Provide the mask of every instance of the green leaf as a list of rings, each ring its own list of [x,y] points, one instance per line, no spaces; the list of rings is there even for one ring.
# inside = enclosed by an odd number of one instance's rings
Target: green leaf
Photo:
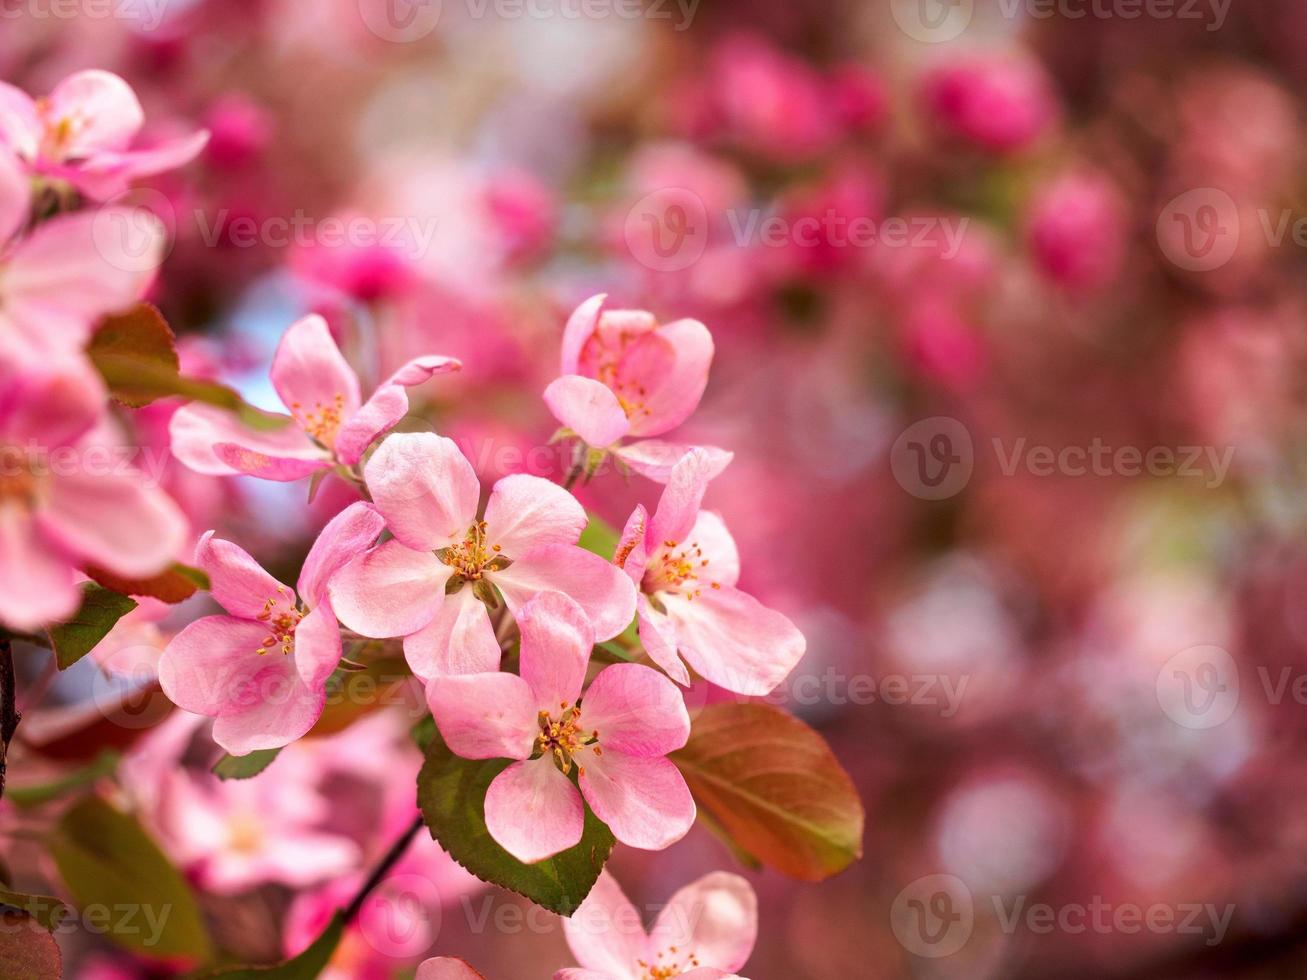
[[[234,756],[226,754],[213,766],[212,771],[220,780],[247,779],[259,775],[276,759],[280,751],[279,747],[274,749],[258,750],[242,756]]]
[[[90,796],[66,812],[50,838],[49,850],[70,893],[79,907],[134,905],[156,925],[159,933],[143,926],[135,930],[110,930],[105,938],[125,949],[150,957],[206,961],[211,958],[211,946],[196,899],[187,883],[132,816],[118,810],[99,797]]]
[[[83,583],[82,588],[82,603],[74,617],[65,623],[50,627],[47,631],[56,656],[59,669],[64,670],[76,663],[96,646],[112,629],[119,619],[136,608],[138,604],[131,598],[93,583]]]
[[[4,977],[25,980],[58,980],[62,975],[62,957],[57,943],[52,935],[30,916],[17,911],[0,911],[0,968]]]
[[[639,662],[639,657],[633,652],[614,641],[597,644],[592,652],[592,656],[597,662],[614,663],[632,663]]]
[[[462,866],[480,879],[517,893],[558,915],[571,916],[591,890],[615,843],[612,833],[586,806],[583,837],[578,845],[547,860],[528,865],[517,860],[492,839],[485,825],[484,800],[491,781],[510,764],[507,760],[465,760],[453,754],[435,730],[426,750],[426,760],[418,779],[418,802],[431,835]]]
[[[0,887],[0,905],[23,912],[34,920],[45,930],[52,931],[56,929],[64,918],[73,913],[66,904],[56,898],[48,896],[23,894]]]
[[[91,763],[51,782],[26,786],[9,784],[5,787],[5,798],[20,807],[34,807],[58,798],[70,792],[92,786],[96,781],[113,773],[121,757],[114,751],[104,751]]]
[[[243,423],[255,429],[277,429],[289,423],[291,417],[263,412],[246,403],[234,389],[216,382],[182,376],[173,332],[158,310],[150,304],[142,303],[123,314],[102,320],[87,349],[88,356],[105,381],[115,400],[128,407],[139,408],[165,397],[178,396],[233,411]]]
[[[433,717],[429,713],[410,728],[410,736],[419,749],[425,751],[437,733]]]
[[[592,514],[586,527],[583,531],[578,542],[580,547],[611,561],[617,549],[620,539],[620,532],[602,518]]]
[[[777,871],[799,880],[818,881],[837,873],[861,857],[865,815],[855,787],[822,737],[802,722],[772,706],[756,703],[730,703],[708,706],[696,717],[688,745],[670,757],[682,772],[701,808],[709,813],[731,837],[737,847]]]
[[[343,915],[338,912],[333,918],[325,931],[306,949],[296,957],[277,965],[219,970],[203,974],[200,980],[293,980],[315,980],[327,967],[342,937],[345,925]]]
[[[144,579],[129,579],[95,566],[85,567],[86,574],[101,585],[125,595],[152,597],[171,604],[179,603],[201,590],[207,591],[210,587],[208,576],[202,570],[178,563],[174,564],[157,575]]]

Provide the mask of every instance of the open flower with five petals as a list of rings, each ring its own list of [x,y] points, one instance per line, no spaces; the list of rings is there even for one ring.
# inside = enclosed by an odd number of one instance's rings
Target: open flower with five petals
[[[662,909],[651,931],[644,932],[639,913],[610,874],[604,871],[576,914],[562,921],[567,942],[582,968],[560,970],[553,980],[721,980],[735,976],[750,956],[757,937],[758,916],[756,895],[746,879],[724,872],[711,873],[678,891]]]
[[[584,800],[620,841],[638,849],[661,850],[685,836],[695,820],[696,808],[683,776],[666,755],[686,745],[691,725],[680,691],[656,670],[636,663],[615,664],[602,670],[582,694],[595,632],[578,604],[558,593],[543,593],[519,611],[521,638],[520,675],[502,672],[437,677],[427,686],[427,697],[436,723],[450,750],[466,759],[515,759],[489,786],[485,802],[485,820],[490,835],[513,856],[526,863],[538,862],[576,845],[583,838]]]
[[[638,506],[625,527],[615,559],[639,588],[638,617],[640,639],[648,655],[676,681],[688,685],[691,678],[681,657],[705,679],[728,690],[751,696],[767,695],[789,674],[806,650],[805,638],[789,619],[736,587],[741,566],[734,541],[720,515],[699,508],[715,465],[703,450],[691,450],[673,469],[652,519],[643,506]]]
[[[545,479],[523,474],[505,476],[494,485],[482,517],[478,517],[480,484],[470,463],[452,440],[427,433],[390,435],[365,464],[364,481],[393,538],[347,565],[331,584],[333,603],[342,623],[363,635],[377,638],[404,637],[404,653],[413,672],[424,680],[450,673],[497,671],[502,653],[488,612],[501,596],[514,616],[535,595],[553,590],[568,595],[582,607],[601,641],[617,635],[635,618],[635,591],[628,579],[610,563],[576,545],[587,522],[585,511],[570,493]]]
[[[210,577],[212,597],[229,613],[201,618],[185,627],[165,648],[159,664],[159,680],[166,696],[183,709],[214,718],[213,739],[233,756],[284,746],[306,734],[321,715],[325,702],[325,684],[343,655],[340,630],[328,597],[327,584],[347,560],[364,550],[380,535],[383,520],[370,505],[359,501],[329,521],[308,554],[298,580],[298,594],[272,577],[238,546],[205,533],[197,547],[195,562]]]
[[[0,82],[0,144],[18,157],[32,174],[67,181],[88,198],[102,202],[125,190],[136,179],[179,168],[194,159],[208,142],[209,134],[204,129],[148,149],[131,149],[144,122],[143,110],[132,88],[121,77],[103,70],[82,70],[66,77],[45,97],[35,99],[12,85]]]
[[[600,294],[584,302],[571,316],[564,331],[560,376],[547,387],[543,399],[556,418],[593,450],[609,453],[635,472],[664,483],[673,465],[689,447],[653,438],[680,425],[696,410],[706,386],[714,349],[711,334],[701,322],[687,318],[662,325],[647,311],[605,309],[606,295]],[[717,473],[728,464],[733,454],[714,448],[710,452]],[[637,442],[621,443],[628,436],[638,438]]]
[[[173,453],[192,470],[211,475],[249,475],[276,481],[292,481],[339,465],[354,466],[374,440],[400,421],[410,409],[406,390],[437,374],[458,370],[462,365],[456,358],[428,356],[411,360],[383,382],[366,402],[362,401],[358,376],[345,360],[322,317],[315,314],[300,319],[286,331],[274,357],[270,373],[272,384],[291,414],[293,423],[274,430],[254,430],[242,424],[232,413],[212,406],[191,404],[175,412],[170,424]]]

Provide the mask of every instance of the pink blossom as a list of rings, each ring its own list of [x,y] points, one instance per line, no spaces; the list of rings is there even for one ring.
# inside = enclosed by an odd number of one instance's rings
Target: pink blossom
[[[173,766],[160,774],[154,822],[173,859],[188,871],[205,890],[220,894],[235,894],[270,881],[299,889],[352,871],[363,857],[354,841],[325,829],[333,813],[328,800],[317,791],[318,770],[298,759],[296,765],[284,764],[272,778],[222,781]]]
[[[173,452],[186,466],[209,475],[245,474],[275,481],[292,481],[339,465],[354,466],[372,442],[402,419],[410,407],[406,390],[437,374],[460,370],[461,362],[450,357],[426,356],[409,361],[382,383],[365,403],[361,401],[359,379],[342,355],[322,317],[310,314],[293,324],[284,335],[273,360],[270,380],[290,412],[294,423],[272,431],[256,431],[240,423],[230,412],[210,406],[192,404],[178,410],[170,424]]]
[[[90,564],[129,578],[143,578],[159,573],[173,561],[186,539],[186,519],[165,493],[148,483],[101,419],[106,396],[98,377],[84,367],[70,363],[53,372],[0,364],[0,622],[27,632],[69,617],[79,605],[76,569]]]
[[[746,879],[722,872],[711,873],[678,891],[662,910],[649,933],[640,926],[641,917],[612,876],[605,871],[575,915],[563,921],[566,940],[582,968],[557,971],[553,980],[642,980],[677,977],[683,980],[718,980],[735,977],[752,952],[757,937],[758,917],[756,895]]]
[[[159,665],[159,677],[164,693],[181,708],[214,718],[213,739],[234,756],[284,746],[306,734],[321,714],[325,703],[325,683],[343,654],[340,631],[328,597],[327,584],[343,563],[369,546],[382,531],[382,519],[370,505],[360,502],[339,513],[324,529],[306,558],[298,583],[298,595],[269,575],[242,548],[206,533],[197,547],[195,563],[210,576],[212,595],[231,615],[202,617],[182,630],[166,647]]]
[[[428,701],[438,728],[452,751],[466,759],[517,759],[491,782],[484,802],[488,833],[513,856],[526,863],[537,862],[576,845],[583,835],[584,800],[622,843],[641,849],[662,850],[683,837],[693,824],[697,809],[682,775],[665,756],[685,745],[691,728],[681,693],[659,672],[639,664],[616,664],[602,670],[581,696],[595,631],[578,604],[558,593],[545,593],[529,602],[517,615],[521,634],[521,676],[503,672],[438,677],[427,686]],[[580,790],[568,779],[575,766]]]
[[[447,673],[473,673],[498,670],[501,653],[486,603],[497,604],[496,587],[514,616],[535,595],[553,590],[568,595],[582,607],[600,639],[610,639],[631,624],[635,610],[635,592],[618,568],[576,545],[587,521],[584,509],[569,492],[541,478],[518,473],[496,481],[481,520],[477,516],[480,486],[471,464],[451,439],[421,433],[395,435],[385,440],[366,464],[364,478],[377,508],[394,537],[344,567],[330,587],[334,606],[343,624],[368,637],[403,637],[405,654],[414,674],[425,680]]]
[[[126,309],[143,296],[162,257],[165,236],[162,224],[142,212],[124,208],[106,208],[47,220],[21,239],[15,238],[28,222],[31,208],[29,180],[12,157],[0,149],[0,358],[30,362],[68,358],[81,350],[101,316]],[[125,227],[135,230],[130,236],[117,233]]]
[[[35,99],[7,83],[0,83],[0,143],[22,161],[30,173],[65,180],[91,199],[104,201],[125,190],[133,180],[175,169],[188,163],[200,153],[208,139],[208,132],[202,130],[149,149],[130,149],[144,122],[144,112],[133,90],[123,79],[105,70],[86,70],[68,76],[45,98]]]
[[[687,686],[691,680],[681,656],[705,679],[730,691],[753,696],[767,695],[789,674],[806,650],[805,638],[789,619],[736,587],[740,569],[736,545],[721,517],[699,507],[713,469],[710,457],[696,448],[675,465],[653,518],[639,505],[626,524],[615,561],[639,588],[638,613],[640,638],[649,656],[677,682]]]
[[[947,132],[990,152],[1007,153],[1025,149],[1048,131],[1058,114],[1050,80],[1039,63],[1016,54],[1000,53],[996,55],[982,54],[951,61],[927,74],[923,80],[922,94],[928,110]]]
[[[543,398],[555,417],[589,446],[608,451],[634,471],[664,483],[672,466],[690,447],[649,438],[622,447],[622,438],[659,436],[681,424],[696,410],[706,386],[714,349],[711,334],[700,321],[685,319],[661,325],[646,311],[605,309],[606,296],[600,293],[580,305],[567,322],[562,343],[561,375],[547,387]],[[730,462],[730,453],[710,450],[717,473]]]
[[[1027,216],[1026,237],[1037,267],[1051,281],[1075,290],[1093,290],[1109,286],[1121,271],[1129,233],[1125,203],[1119,191],[1105,176],[1091,172],[1072,172],[1060,176],[1038,191]]]

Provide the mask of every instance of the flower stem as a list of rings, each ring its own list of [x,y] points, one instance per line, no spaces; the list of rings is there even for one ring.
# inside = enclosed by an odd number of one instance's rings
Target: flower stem
[[[344,920],[347,925],[357,917],[368,896],[384,879],[404,854],[419,830],[424,826],[424,819],[420,814],[414,821],[394,843],[342,913]]]

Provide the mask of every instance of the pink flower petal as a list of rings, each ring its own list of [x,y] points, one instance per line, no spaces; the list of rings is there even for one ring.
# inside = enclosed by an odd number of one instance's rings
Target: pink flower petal
[[[569,596],[579,604],[592,624],[597,642],[610,639],[623,631],[634,618],[636,593],[630,580],[623,571],[600,557],[575,546],[554,545],[536,549],[521,557],[515,556],[514,564],[507,569],[490,573],[488,577],[499,587],[514,616],[534,596],[542,592],[557,591]]]
[[[701,553],[701,559],[708,562],[699,578],[723,585],[734,586],[738,581],[740,570],[739,556],[735,542],[720,515],[711,511],[700,511],[686,539],[686,546],[694,548]]]
[[[214,537],[214,531],[209,531],[200,538],[195,551],[195,564],[210,577],[211,596],[230,613],[241,619],[256,620],[262,615],[273,613],[287,613],[294,607],[294,597],[289,588],[272,577],[248,553],[232,542]]]
[[[752,952],[757,938],[758,916],[757,898],[751,885],[741,876],[716,871],[679,890],[662,910],[650,934],[650,946],[656,949],[692,950],[699,965],[731,973],[743,966]]]
[[[298,458],[270,455],[244,446],[231,443],[218,443],[213,448],[213,455],[222,465],[237,473],[276,482],[294,482],[331,466],[331,460],[325,456],[312,455],[308,458]]]
[[[689,686],[691,682],[690,674],[678,654],[676,625],[670,618],[654,609],[645,595],[641,594],[638,601],[638,631],[642,644],[652,660],[674,680],[684,686]]]
[[[588,445],[601,448],[610,446],[626,435],[630,428],[630,423],[615,393],[599,381],[578,375],[566,375],[556,379],[546,388],[543,398],[550,411],[561,424],[571,429]]]
[[[336,438],[336,452],[342,462],[351,465],[357,462],[371,443],[398,423],[409,411],[407,388],[417,385],[438,374],[461,370],[461,362],[453,357],[427,356],[409,362],[397,371],[343,424]]]
[[[523,606],[516,616],[521,635],[520,673],[532,691],[536,706],[555,715],[562,706],[571,705],[579,699],[594,641],[594,633],[589,621],[578,604],[560,592],[546,592],[538,595]]]
[[[690,721],[681,691],[657,670],[639,664],[625,663],[612,665],[602,670],[587,689],[583,704],[584,728],[599,731],[599,743],[605,752],[616,750],[626,755],[642,757],[659,757],[684,747],[690,734]]]
[[[322,688],[340,661],[343,653],[341,636],[338,624],[329,607],[322,606],[310,611],[297,626],[294,637],[294,663],[300,679],[306,687],[315,690]]]
[[[425,681],[447,674],[471,674],[498,671],[502,653],[484,603],[476,599],[471,588],[466,586],[454,594],[445,596],[431,622],[421,629],[404,637],[403,647],[406,659],[415,676]]]
[[[6,264],[2,294],[7,331],[15,334],[4,339],[4,347],[38,358],[61,357],[86,343],[95,322],[104,315],[124,310],[141,297],[161,259],[166,236],[162,224],[140,211],[122,208],[103,208],[53,219],[42,224],[17,246]],[[131,231],[120,234],[106,233],[125,228]]]
[[[630,974],[613,974],[608,972],[584,969],[568,969],[557,970],[553,976],[553,980],[628,980]],[[570,920],[564,919],[565,923]]]
[[[299,427],[289,421],[283,428],[265,431],[255,431],[243,426],[231,412],[213,406],[190,404],[177,410],[170,419],[169,428],[172,453],[192,470],[208,475],[235,475],[248,472],[246,460],[270,459],[301,463],[301,476],[331,465],[330,455],[311,441]],[[216,450],[222,446],[221,458]],[[261,465],[254,469],[269,469]]]
[[[597,816],[607,825],[619,841],[635,848],[649,850],[662,850],[684,837],[694,823],[697,811],[688,787],[676,766],[664,758],[639,758],[614,750],[605,750],[601,756],[591,753],[584,754],[584,767],[579,778],[581,792]]]
[[[107,395],[99,376],[83,361],[61,363],[50,371],[39,370],[31,366],[12,364],[0,367],[0,441],[11,445],[55,448],[70,444],[87,434],[101,418]]]
[[[57,125],[64,118],[75,120],[80,124],[71,127],[69,140],[64,144],[65,157],[74,159],[87,156],[102,150],[124,150],[130,145],[144,123],[144,114],[139,101],[129,85],[120,77],[104,70],[85,70],[69,75],[54,88],[46,99],[46,116]]]
[[[452,440],[429,433],[395,434],[385,439],[366,464],[365,479],[374,501],[394,536],[409,547],[421,550],[432,550],[462,541],[476,518],[480,489],[478,480],[471,465]]]
[[[728,690],[751,696],[763,696],[771,692],[793,669],[806,651],[806,639],[788,618],[734,587],[724,585],[717,589],[706,588],[693,599],[665,592],[661,598],[676,625],[678,649],[693,668],[706,679]]]
[[[338,425],[357,411],[361,400],[358,377],[343,357],[325,320],[320,315],[312,314],[299,319],[286,330],[274,356],[270,372],[271,382],[289,411],[303,429],[328,448],[332,449]]]
[[[668,541],[680,543],[685,541],[696,520],[709,480],[710,459],[702,450],[694,449],[685,455],[675,466],[660,499],[648,531],[649,539],[660,545]]]
[[[263,624],[227,616],[210,616],[194,621],[179,632],[164,649],[159,664],[159,680],[164,693],[173,703],[186,710],[215,717],[234,702],[244,677],[258,671],[270,657],[275,662],[286,658],[277,650],[260,656],[256,652],[262,645],[268,629]]]
[[[418,966],[414,980],[484,980],[483,976],[464,961],[460,959],[446,957],[439,957],[426,960]]]
[[[477,674],[436,676],[428,684],[426,690],[427,700],[440,733],[451,751],[463,758],[479,759],[505,758],[523,760],[531,755],[539,729],[536,706],[528,685],[517,675],[496,672]]]
[[[579,374],[581,354],[587,342],[596,330],[602,309],[606,300],[606,294],[599,294],[586,300],[571,314],[564,330],[561,348],[560,374],[567,375]]]
[[[292,658],[271,650],[261,659],[261,668],[241,678],[234,701],[220,712],[214,723],[212,732],[214,741],[234,756],[260,750],[283,747],[304,736],[318,720],[325,704],[325,691],[322,687],[310,688],[302,682]]]
[[[686,444],[673,443],[658,439],[646,439],[624,445],[613,450],[614,455],[636,473],[658,483],[667,483],[673,468],[693,446]],[[708,454],[709,464],[708,479],[713,479],[720,475],[733,459],[734,453],[715,447],[703,446],[699,448]]]
[[[516,762],[494,779],[487,791],[485,806],[486,825],[491,837],[518,860],[530,864],[546,859],[579,843],[583,833],[584,807],[577,790],[555,765],[551,757],[546,756],[531,762]]]
[[[327,584],[330,580],[346,563],[363,554],[374,544],[384,527],[384,520],[371,504],[360,501],[348,506],[333,518],[321,531],[306,557],[298,580],[297,591],[311,609],[328,602]]]
[[[209,142],[210,135],[207,130],[201,130],[145,150],[101,151],[58,171],[87,197],[93,200],[104,201],[126,190],[135,180],[180,168],[195,159]]]
[[[625,977],[632,974],[640,960],[646,960],[650,954],[648,939],[639,911],[629,900],[614,877],[604,870],[574,916],[562,920],[565,938],[574,957],[582,966],[602,977]]]
[[[623,528],[613,560],[615,565],[623,569],[634,584],[639,585],[644,573],[648,556],[646,540],[649,518],[646,508],[642,505],[637,505]]]
[[[187,540],[188,522],[176,504],[160,488],[147,484],[139,474],[128,472],[102,473],[82,472],[54,475],[47,485],[48,495],[37,517],[43,530],[56,538],[68,551],[92,563],[129,577],[146,577],[158,573],[174,561]]]
[[[340,621],[349,628],[365,636],[379,638],[405,636],[417,631],[432,621],[445,598],[445,584],[453,570],[428,551],[416,551],[394,540],[386,542],[341,567],[327,584],[331,605]]]
[[[6,147],[14,154],[30,161],[36,157],[42,136],[42,125],[34,100],[27,93],[8,83],[0,82],[0,146]]]
[[[656,435],[679,426],[695,412],[706,387],[714,350],[711,334],[703,324],[694,320],[684,319],[658,327],[654,334],[671,348],[675,359],[670,370],[661,369],[662,361],[660,356],[655,359],[659,370],[644,372],[638,364],[627,363],[638,356],[646,346],[643,342],[634,346],[629,359],[624,360],[623,371],[643,379],[644,396],[641,402],[645,413],[632,417],[632,431],[633,435]]]
[[[523,474],[513,474],[497,481],[488,500],[485,515],[487,545],[500,545],[503,554],[515,560],[535,548],[548,545],[575,545],[586,525],[587,519],[584,509],[570,492],[544,478]]]
[[[29,632],[51,623],[67,619],[78,609],[81,592],[76,588],[72,565],[44,540],[31,516],[22,508],[9,504],[0,504],[0,622],[20,631]]]

